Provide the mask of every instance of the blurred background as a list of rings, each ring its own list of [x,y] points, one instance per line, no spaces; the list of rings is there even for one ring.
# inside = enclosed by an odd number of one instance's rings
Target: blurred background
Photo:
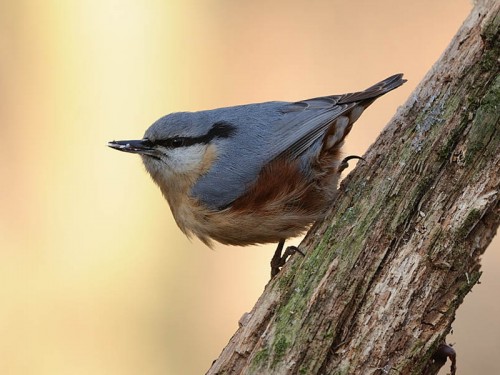
[[[0,0],[0,115],[2,143],[0,153],[0,374],[203,374],[237,328],[238,318],[252,307],[269,279],[269,261],[275,245],[243,248],[217,246],[213,252],[197,240],[188,241],[174,223],[166,202],[145,172],[138,156],[120,153],[105,147],[108,140],[139,138],[151,123],[168,112],[206,109],[267,100],[296,100],[363,89],[393,73],[404,72],[409,83],[377,101],[360,119],[347,140],[346,153],[362,155],[446,47],[472,7],[470,0],[293,1],[281,2],[248,1],[72,0]],[[465,299],[448,340],[456,346],[460,374],[500,374],[498,351],[500,344],[500,303],[498,299],[500,262],[498,239],[484,255],[482,283]]]

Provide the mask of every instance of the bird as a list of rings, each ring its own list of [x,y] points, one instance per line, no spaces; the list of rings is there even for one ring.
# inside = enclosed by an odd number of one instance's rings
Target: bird
[[[178,227],[189,237],[195,236],[211,248],[214,240],[223,244],[239,246],[269,243],[279,243],[271,261],[271,277],[275,276],[291,254],[297,251],[303,254],[297,247],[291,246],[282,254],[285,240],[302,234],[315,222],[324,218],[336,193],[340,175],[351,159],[363,159],[357,156],[342,157],[342,146],[354,123],[368,106],[378,98],[406,82],[401,73],[389,77],[362,91],[344,94],[319,97],[295,102],[275,101],[243,105],[193,112],[175,112],[160,118],[147,129],[142,139],[136,140],[110,141],[107,146],[117,150],[140,155],[146,170],[160,189],[167,201]]]

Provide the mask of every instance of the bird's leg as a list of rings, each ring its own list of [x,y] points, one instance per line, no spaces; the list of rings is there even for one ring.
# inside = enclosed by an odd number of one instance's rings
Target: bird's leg
[[[348,167],[348,162],[353,159],[357,159],[365,161],[365,159],[361,157],[354,155],[350,155],[352,156],[347,156],[347,157],[343,159],[339,166],[338,172],[339,174]]]
[[[279,242],[270,264],[271,264],[271,278],[278,274],[281,268],[286,262],[288,258],[292,255],[297,252],[304,256],[304,253],[295,246],[288,246],[282,256],[282,251],[284,246],[285,240],[283,239],[279,241]]]

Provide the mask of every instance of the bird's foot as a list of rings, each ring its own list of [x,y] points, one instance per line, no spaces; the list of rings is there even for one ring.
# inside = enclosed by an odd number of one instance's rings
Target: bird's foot
[[[357,159],[365,161],[366,160],[362,157],[354,155],[350,155],[352,156],[347,156],[347,157],[343,159],[339,166],[338,172],[339,174],[349,166],[348,163],[349,161],[353,159]]]
[[[303,252],[299,248],[295,246],[290,246],[286,248],[284,253],[282,255],[282,251],[284,246],[285,240],[281,240],[278,245],[272,259],[270,263],[271,265],[271,278],[277,275],[286,262],[289,257],[297,252],[303,256],[305,256]]]

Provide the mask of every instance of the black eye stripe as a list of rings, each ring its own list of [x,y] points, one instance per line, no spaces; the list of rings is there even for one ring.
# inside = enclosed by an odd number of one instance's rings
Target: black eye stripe
[[[223,138],[227,138],[234,134],[236,130],[236,129],[235,125],[225,121],[220,121],[216,123],[215,123],[207,134],[210,138],[211,139],[215,137]]]
[[[172,146],[175,147],[180,147],[184,146],[185,141],[184,138],[173,138],[171,141]]]
[[[142,140],[142,142],[143,146],[148,147],[153,147],[154,145],[154,143],[150,140],[146,138]]]
[[[222,122],[222,121],[214,124],[207,134],[197,137],[182,137],[178,136],[161,140],[154,141],[155,144],[168,148],[174,148],[187,147],[196,144],[206,144],[216,137],[221,138],[227,138],[231,136],[237,128],[234,125],[228,122]]]
[[[167,148],[175,148],[187,146],[189,142],[188,143],[188,138],[182,137],[172,137],[174,138],[170,138],[163,140],[158,140],[154,142],[158,145],[159,145],[163,146]]]

